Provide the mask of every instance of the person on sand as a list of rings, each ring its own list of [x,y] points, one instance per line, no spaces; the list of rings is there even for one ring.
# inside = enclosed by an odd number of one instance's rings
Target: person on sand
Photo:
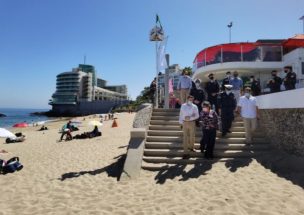
[[[71,121],[68,122],[68,123],[63,126],[62,130],[62,134],[60,140],[61,142],[65,134],[66,136],[66,140],[70,140],[73,139],[71,133],[72,126],[71,125]]]
[[[204,155],[204,157],[208,159],[212,159],[213,157],[213,152],[215,143],[216,135],[216,131],[218,128],[218,116],[215,111],[211,109],[211,105],[210,102],[206,101],[202,104],[203,111],[200,113],[200,117],[202,122],[202,130],[203,136],[200,142],[200,148],[202,153],[206,153]]]
[[[199,117],[198,109],[196,105],[194,104],[193,103],[194,97],[190,95],[187,98],[187,103],[182,104],[180,111],[179,118],[179,122],[182,126],[183,130],[183,142],[184,154],[183,159],[187,159],[190,158],[189,154],[189,150],[194,151],[195,133],[196,129],[195,124],[196,119],[200,118]]]
[[[90,132],[90,137],[94,137],[98,136],[99,133],[98,126],[95,126],[92,132]]]
[[[245,87],[245,92],[244,96],[241,97],[239,102],[237,111],[240,112],[244,122],[245,129],[246,143],[251,145],[252,141],[252,135],[254,131],[255,131],[257,127],[258,111],[257,101],[256,98],[251,95],[251,89],[247,87],[246,89]]]
[[[8,153],[8,151],[2,149],[1,151],[0,149],[0,153]]]

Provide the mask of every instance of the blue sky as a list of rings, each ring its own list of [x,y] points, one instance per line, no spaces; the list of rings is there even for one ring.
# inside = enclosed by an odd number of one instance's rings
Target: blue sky
[[[228,0],[217,0],[213,1],[203,0],[57,0],[0,0],[0,107],[51,108],[47,103],[55,89],[57,74],[65,71],[69,71],[83,61],[83,55],[87,55],[87,63],[95,66],[99,77],[108,80],[108,84],[127,84],[131,97],[135,98],[145,86],[149,85],[155,74],[155,48],[153,43],[149,42],[148,33],[155,23],[155,14],[158,13],[165,31],[169,38],[167,45],[167,51],[171,56],[170,63],[177,63],[183,66],[192,66],[192,62],[197,52],[208,46],[229,42],[227,23],[233,20],[232,35],[232,42],[255,41],[259,39],[276,39],[287,38],[303,32],[303,24],[299,19],[304,13],[304,0]]]

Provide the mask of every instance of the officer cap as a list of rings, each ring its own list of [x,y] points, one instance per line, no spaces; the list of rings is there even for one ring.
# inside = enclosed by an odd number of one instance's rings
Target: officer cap
[[[232,87],[234,86],[227,84],[223,86],[225,87],[225,88],[229,90],[233,88]]]

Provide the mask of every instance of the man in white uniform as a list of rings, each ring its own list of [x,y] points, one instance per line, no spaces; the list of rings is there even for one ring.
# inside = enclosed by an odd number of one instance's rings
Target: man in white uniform
[[[256,98],[251,95],[251,90],[248,86],[245,90],[244,96],[240,97],[239,103],[238,104],[237,111],[240,112],[244,122],[245,129],[246,143],[248,144],[252,143],[252,135],[254,131],[255,131],[257,127],[258,111],[257,101]]]
[[[196,129],[195,124],[196,119],[200,118],[199,117],[198,109],[196,105],[194,104],[193,103],[194,97],[190,95],[187,98],[187,103],[182,104],[180,111],[179,119],[179,123],[182,125],[183,131],[183,142],[184,154],[183,159],[187,159],[190,157],[189,154],[189,150],[194,151],[195,133]]]

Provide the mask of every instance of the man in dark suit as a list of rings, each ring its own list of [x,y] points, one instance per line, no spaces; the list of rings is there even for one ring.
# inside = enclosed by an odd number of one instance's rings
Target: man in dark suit
[[[274,69],[271,73],[272,77],[271,81],[270,79],[267,85],[270,89],[271,94],[272,93],[279,92],[282,90],[280,88],[282,83],[282,79],[281,78],[277,76],[277,71],[275,70]]]
[[[235,97],[231,90],[233,86],[231,85],[225,85],[225,91],[221,92],[218,97],[219,116],[220,115],[221,116],[222,124],[222,135],[223,137],[227,135],[226,134],[232,132],[230,131],[232,124],[233,119],[234,121],[234,110],[236,109],[236,105],[237,106]]]
[[[284,85],[286,90],[290,90],[295,89],[296,79],[296,73],[292,71],[292,67],[288,66],[286,66],[285,68],[284,66],[284,71],[286,74],[285,78],[284,79]]]
[[[208,74],[209,80],[206,85],[205,89],[208,95],[208,101],[210,102],[211,106],[211,108],[214,108],[216,112],[218,112],[217,98],[220,88],[218,83],[216,79],[215,81],[214,74],[212,73]]]

